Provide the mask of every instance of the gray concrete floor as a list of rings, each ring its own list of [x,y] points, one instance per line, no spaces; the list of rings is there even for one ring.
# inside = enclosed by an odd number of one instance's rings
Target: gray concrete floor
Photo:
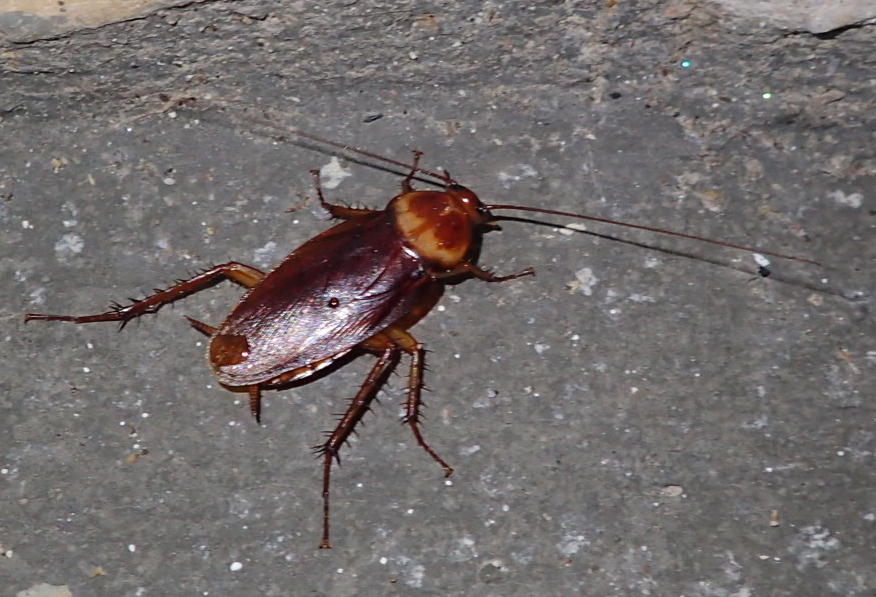
[[[2,240],[0,434],[0,595],[11,595],[44,581],[84,595],[670,595],[701,596],[876,595],[876,346],[871,301],[875,285],[874,28],[862,28],[816,38],[727,22],[700,8],[678,19],[659,2],[388,4],[251,2],[198,4],[60,39],[8,47],[0,62],[0,233]],[[481,264],[503,273],[534,266],[538,277],[493,286],[473,281],[449,288],[441,307],[413,330],[429,350],[427,438],[456,469],[450,484],[397,420],[405,376],[394,377],[334,477],[333,550],[316,550],[320,533],[320,467],[309,451],[355,391],[373,361],[367,356],[315,383],[265,396],[264,428],[252,423],[242,397],[218,387],[203,359],[204,342],[181,315],[219,323],[241,292],[223,284],[116,333],[115,325],[23,324],[25,312],[90,313],[231,258],[266,268],[329,224],[314,202],[284,214],[312,190],[309,170],[330,160],[321,153],[277,141],[227,112],[167,113],[160,94],[269,106],[291,125],[401,159],[420,148],[426,168],[446,168],[488,202],[512,202],[622,219],[798,254],[825,263],[823,268],[773,260],[773,277],[759,278],[751,254],[618,229],[599,229],[667,252],[512,222],[486,237]],[[329,193],[335,198],[380,207],[397,190],[398,177],[350,164],[351,175]]]

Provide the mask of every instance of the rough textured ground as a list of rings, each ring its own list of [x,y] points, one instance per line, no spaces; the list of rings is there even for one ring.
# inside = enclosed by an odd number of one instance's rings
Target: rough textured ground
[[[819,37],[762,29],[691,6],[648,2],[504,3],[243,2],[194,5],[60,39],[7,47],[0,59],[0,266],[4,282],[0,288],[0,544],[0,593],[8,596],[44,581],[83,595],[681,595],[690,596],[873,595],[876,590],[876,343],[873,313],[876,207],[874,28],[858,28]],[[457,468],[450,485],[396,419],[405,381],[395,376],[334,478],[334,549],[319,551],[320,469],[309,451],[361,382],[372,360],[368,356],[304,388],[266,393],[264,429],[252,423],[242,399],[219,388],[203,360],[204,340],[187,326],[182,313],[217,324],[241,291],[224,284],[117,333],[114,325],[23,324],[23,312],[93,312],[211,264],[236,259],[265,268],[328,225],[316,204],[300,199],[311,191],[309,169],[329,162],[321,153],[277,141],[226,112],[169,111],[161,94],[269,107],[291,125],[403,159],[419,148],[428,168],[444,167],[487,200],[574,210],[762,246],[817,259],[823,268],[773,260],[771,278],[760,278],[750,254],[619,230],[601,230],[668,249],[664,252],[514,222],[486,238],[481,263],[503,273],[534,265],[539,276],[496,286],[472,281],[449,289],[442,306],[413,330],[429,349],[427,438]],[[397,191],[397,177],[356,165],[331,196],[378,207]]]

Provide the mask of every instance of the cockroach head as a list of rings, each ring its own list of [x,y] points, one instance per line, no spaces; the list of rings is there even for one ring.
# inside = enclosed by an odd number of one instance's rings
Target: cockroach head
[[[454,182],[447,186],[445,192],[453,196],[463,205],[467,211],[472,223],[476,227],[481,227],[491,229],[499,229],[495,222],[496,219],[473,191],[468,188]]]

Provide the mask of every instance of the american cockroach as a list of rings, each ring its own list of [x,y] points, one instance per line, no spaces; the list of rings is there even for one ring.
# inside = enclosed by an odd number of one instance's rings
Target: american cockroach
[[[285,129],[296,136],[408,169],[400,191],[382,210],[349,207],[330,203],[324,196],[318,170],[313,172],[317,198],[331,216],[343,221],[303,244],[268,273],[234,261],[214,266],[189,279],[124,306],[115,303],[108,312],[86,316],[27,314],[24,321],[63,321],[75,323],[118,322],[122,328],[132,320],[214,284],[224,277],[248,289],[229,315],[216,327],[188,317],[191,326],[210,337],[207,359],[220,383],[230,389],[248,392],[250,413],[260,423],[262,389],[276,389],[305,380],[351,353],[370,352],[378,359],[328,438],[314,449],[323,459],[323,531],[320,548],[329,548],[329,493],[331,472],[340,450],[365,415],[384,381],[405,352],[411,357],[403,423],[409,426],[418,444],[450,475],[454,470],[425,442],[420,429],[421,394],[424,366],[424,348],[408,330],[436,306],[447,283],[473,278],[496,283],[534,274],[531,268],[500,277],[476,265],[477,252],[483,233],[498,229],[497,221],[516,219],[493,215],[493,211],[515,210],[615,224],[813,264],[811,260],[666,230],[555,210],[505,204],[484,204],[473,191],[455,182],[446,171],[442,175],[419,168],[420,152],[415,152],[412,166],[295,130]],[[442,190],[415,190],[411,182],[424,176],[440,181]]]

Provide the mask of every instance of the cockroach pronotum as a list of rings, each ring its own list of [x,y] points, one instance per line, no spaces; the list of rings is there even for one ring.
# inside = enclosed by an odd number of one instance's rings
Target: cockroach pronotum
[[[329,492],[331,471],[342,447],[367,412],[380,387],[405,352],[411,358],[403,423],[409,426],[418,444],[450,475],[454,471],[423,438],[420,428],[421,393],[424,367],[424,348],[408,330],[435,307],[447,283],[469,278],[498,283],[534,274],[532,268],[500,277],[476,265],[477,248],[483,234],[498,227],[497,222],[513,218],[492,215],[494,211],[515,210],[615,224],[817,265],[815,261],[687,234],[555,210],[504,204],[484,204],[473,191],[455,182],[448,173],[438,174],[419,167],[420,153],[416,151],[411,165],[325,140],[294,129],[284,129],[299,137],[407,169],[400,192],[382,211],[330,204],[324,196],[318,171],[313,171],[317,198],[332,217],[343,221],[301,245],[268,274],[236,261],[214,266],[191,278],[124,306],[114,303],[108,312],[86,316],[27,314],[24,321],[63,321],[75,323],[118,322],[121,329],[130,321],[203,289],[224,277],[248,289],[224,321],[215,327],[188,317],[191,326],[210,337],[208,359],[220,383],[230,389],[248,392],[251,415],[260,423],[262,389],[279,389],[307,378],[352,353],[369,352],[378,359],[333,431],[314,450],[323,457],[323,531],[320,548],[329,548]],[[427,177],[440,181],[443,190],[415,190],[411,182]]]

